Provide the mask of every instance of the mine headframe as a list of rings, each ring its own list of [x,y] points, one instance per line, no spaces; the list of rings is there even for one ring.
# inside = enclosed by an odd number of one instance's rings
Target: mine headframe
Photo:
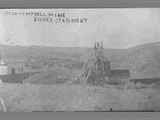
[[[105,83],[107,77],[109,77],[110,73],[110,63],[106,57],[104,56],[103,51],[103,42],[96,42],[94,45],[94,47],[92,57],[89,58],[87,63],[83,64],[85,65],[83,71],[84,69],[85,82],[90,84],[97,85],[104,84],[104,81]]]

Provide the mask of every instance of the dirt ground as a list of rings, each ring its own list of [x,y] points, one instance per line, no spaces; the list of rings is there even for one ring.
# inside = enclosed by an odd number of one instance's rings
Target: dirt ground
[[[151,103],[148,98],[148,93],[144,94],[144,92],[135,90],[137,89],[119,89],[112,86],[100,87],[91,86],[83,85],[72,85],[64,84],[54,85],[50,85],[16,84],[6,84],[6,83],[0,85],[0,97],[3,98],[5,104],[7,109],[7,111],[12,111],[16,112],[21,111],[27,112],[32,111],[140,111],[149,110],[149,107],[153,109],[152,106],[145,107],[149,104],[147,103],[150,102]]]

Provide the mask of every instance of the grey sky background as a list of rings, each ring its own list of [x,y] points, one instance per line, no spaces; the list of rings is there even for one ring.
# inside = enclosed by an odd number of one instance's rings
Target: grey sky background
[[[155,42],[160,41],[160,8],[112,8],[98,9],[49,9],[48,10],[42,9],[27,9],[29,10],[22,9],[18,9],[13,11],[42,11],[65,12],[66,16],[77,17],[84,17],[88,19],[88,23],[78,24],[56,24],[43,22],[39,23],[35,23],[32,16],[9,16],[4,14],[4,11],[10,11],[6,9],[5,10],[1,9],[0,12],[0,44],[6,44],[10,45],[14,43],[18,45],[46,45],[60,47],[92,47],[95,41],[104,41],[104,48],[126,48],[146,43]]]

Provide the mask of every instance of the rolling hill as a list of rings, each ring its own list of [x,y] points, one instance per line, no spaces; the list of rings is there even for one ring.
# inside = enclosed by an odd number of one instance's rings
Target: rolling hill
[[[126,49],[105,49],[104,51],[105,57],[106,55],[111,62],[112,68],[113,69],[129,69],[131,73],[131,77],[134,78],[145,78],[160,77],[160,43],[158,42],[156,43],[152,43],[141,45],[134,47]],[[44,60],[46,59],[50,59],[50,58],[54,59],[58,58],[60,60],[61,58],[64,62],[67,61],[77,61],[73,64],[77,64],[80,62],[84,62],[88,57],[88,53],[89,55],[92,50],[91,48],[78,48],[74,47],[70,48],[56,47],[50,47],[34,46],[28,47],[18,46],[0,46],[0,47],[4,47],[3,48],[5,52],[5,57],[9,58],[10,59],[25,59],[31,56],[35,58]],[[76,69],[81,69],[81,67],[80,67]]]

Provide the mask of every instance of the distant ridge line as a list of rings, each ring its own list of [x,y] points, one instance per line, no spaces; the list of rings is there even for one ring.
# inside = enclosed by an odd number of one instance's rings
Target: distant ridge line
[[[29,45],[31,46],[27,45],[14,45],[0,44],[0,47],[18,47],[33,48],[43,48],[41,47],[46,48],[83,48],[90,49],[93,47],[86,47],[88,46],[80,47],[81,46],[77,47],[79,46],[75,47],[73,46],[71,47],[67,46],[69,47],[65,46],[58,46],[44,45],[45,46],[41,45]],[[155,46],[159,45],[160,47],[160,42],[149,42],[151,43],[146,43],[138,45],[125,48],[116,48],[104,47],[104,49],[120,50],[125,50],[129,49],[140,48],[148,46],[157,45]]]

